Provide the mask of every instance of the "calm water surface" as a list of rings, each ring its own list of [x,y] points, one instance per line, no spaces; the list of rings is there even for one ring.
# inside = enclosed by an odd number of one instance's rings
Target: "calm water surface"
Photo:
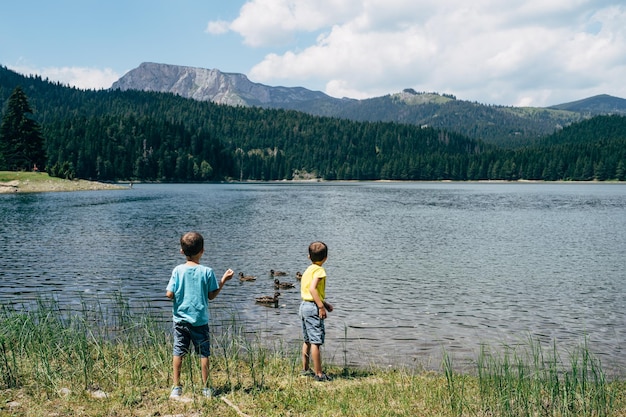
[[[278,310],[255,305],[254,297],[274,293],[269,269],[284,270],[290,274],[281,280],[295,283],[295,273],[308,267],[307,246],[313,240],[324,240],[329,246],[327,297],[336,308],[327,321],[326,359],[339,364],[416,365],[438,368],[443,348],[458,362],[474,360],[482,342],[494,347],[525,342],[531,337],[549,345],[554,340],[565,353],[581,346],[586,338],[606,370],[626,375],[626,184],[377,183],[280,183],[270,184],[136,185],[132,190],[0,195],[0,304],[29,304],[42,294],[53,296],[63,306],[100,305],[121,292],[133,307],[146,308],[167,323],[171,307],[163,295],[172,267],[184,260],[179,253],[178,238],[185,230],[200,230],[206,237],[206,251],[202,261],[216,269],[218,276],[228,267],[259,278],[254,282],[231,281],[212,305],[212,316],[217,323],[234,316],[265,341],[299,349],[300,336],[297,312],[299,290],[283,290]]]

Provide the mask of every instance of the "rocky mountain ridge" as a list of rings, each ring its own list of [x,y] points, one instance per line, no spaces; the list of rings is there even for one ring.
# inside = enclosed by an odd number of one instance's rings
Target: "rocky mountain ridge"
[[[211,101],[219,104],[249,106],[261,106],[278,107],[282,104],[287,105],[292,102],[316,100],[321,99],[333,99],[322,92],[317,92],[299,87],[272,87],[250,81],[245,75],[237,73],[225,73],[215,69],[209,69],[152,63],[142,63],[139,67],[130,71],[113,84],[111,90],[136,90],[173,93],[183,97],[203,101]]]
[[[301,111],[312,115],[334,117],[358,121],[403,123],[440,128],[501,145],[521,145],[553,132],[565,126],[599,114],[626,114],[626,99],[602,95],[546,108],[534,107],[520,107],[489,105],[461,100],[452,95],[422,92],[417,92],[409,88],[398,93],[361,100],[347,98],[339,99],[301,87],[274,87],[250,81],[245,75],[236,73],[225,73],[218,70],[146,62],[124,75],[112,85],[111,90],[135,90],[172,93],[191,99],[235,106],[250,106]]]

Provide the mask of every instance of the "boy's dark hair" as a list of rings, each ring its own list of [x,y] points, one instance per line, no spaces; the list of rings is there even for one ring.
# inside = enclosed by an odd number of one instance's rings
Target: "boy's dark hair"
[[[327,257],[328,249],[326,244],[320,241],[316,241],[309,245],[309,257],[312,262],[317,262],[321,261]]]
[[[204,246],[204,241],[203,237],[200,233],[196,232],[189,232],[181,236],[180,241],[181,248],[186,257],[191,257],[201,252]]]

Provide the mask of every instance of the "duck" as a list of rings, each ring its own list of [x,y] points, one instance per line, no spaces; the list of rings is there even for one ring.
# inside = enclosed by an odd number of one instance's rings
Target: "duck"
[[[282,271],[276,271],[272,269],[271,268],[270,273],[273,276],[286,276],[287,274],[286,272]]]
[[[278,298],[280,295],[280,293],[275,291],[274,296],[267,296],[257,297],[256,299],[256,303],[268,306],[273,306],[274,308],[278,308]]]
[[[239,272],[239,277],[240,281],[255,281],[256,279],[256,277],[254,276],[245,276],[243,272]]]
[[[274,282],[274,287],[277,289],[287,289],[294,288],[295,286],[294,284],[290,283],[282,283],[277,279],[275,279]]]
[[[299,282],[302,278],[302,274],[299,270],[297,273],[296,271],[296,278]]]

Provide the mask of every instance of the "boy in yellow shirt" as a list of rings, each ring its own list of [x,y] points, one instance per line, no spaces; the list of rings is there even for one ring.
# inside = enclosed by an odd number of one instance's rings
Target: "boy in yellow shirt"
[[[316,381],[324,382],[331,380],[322,370],[320,347],[324,344],[325,334],[324,322],[328,312],[333,312],[333,306],[325,301],[325,293],[326,273],[322,265],[327,261],[328,247],[322,242],[317,241],[309,244],[309,258],[312,262],[302,275],[301,284],[301,295],[302,301],[299,312],[301,318],[304,341],[302,351],[303,376],[312,375]],[[314,372],[309,368],[309,360],[313,360]]]

